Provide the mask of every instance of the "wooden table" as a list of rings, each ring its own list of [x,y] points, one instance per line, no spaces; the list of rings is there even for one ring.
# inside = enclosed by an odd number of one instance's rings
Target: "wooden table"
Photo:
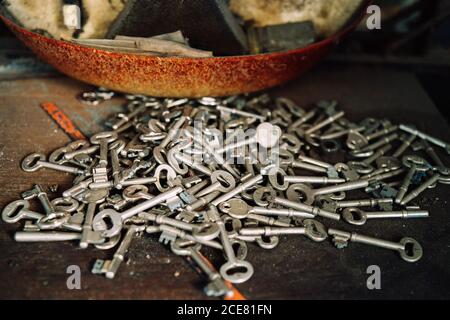
[[[337,223],[325,221],[327,225],[397,241],[404,236],[411,236],[418,240],[424,248],[424,257],[417,263],[405,263],[396,252],[352,243],[340,252],[329,242],[315,243],[301,236],[281,237],[279,246],[274,250],[265,250],[250,244],[248,260],[255,266],[255,274],[247,283],[236,286],[248,299],[375,299],[380,298],[395,299],[450,298],[450,251],[449,186],[441,185],[427,193],[417,203],[432,213],[429,219],[411,220],[369,221],[366,226],[354,227],[342,222]],[[204,282],[182,258],[175,256],[154,237],[145,235],[132,243],[128,256],[130,261],[123,263],[114,281],[90,273],[95,258],[110,259],[113,251],[102,251],[92,248],[85,250],[78,248],[77,243],[16,243],[12,239],[15,230],[21,229],[18,224],[10,225],[0,222],[0,298],[53,299],[123,299],[205,299],[201,289]],[[30,188],[35,182],[47,187],[58,183],[60,192],[71,185],[71,176],[45,169],[32,173],[23,172],[20,168],[22,158],[32,152],[47,153],[71,141],[38,105],[45,101],[54,102],[88,135],[100,130],[107,116],[121,109],[121,100],[113,100],[97,106],[81,105],[75,95],[91,87],[59,75],[54,78],[0,81],[0,208],[19,197],[21,192]],[[354,67],[326,64],[297,81],[271,91],[272,95],[286,95],[304,106],[321,99],[337,99],[350,120],[359,121],[366,117],[388,118],[396,122],[413,123],[420,129],[450,142],[449,127],[412,74],[382,68]],[[66,270],[69,265],[78,265],[81,269],[82,290],[68,290],[66,285],[67,275]],[[370,264],[381,267],[382,290],[367,290],[367,268]],[[207,255],[218,265],[222,258],[208,251]],[[448,158],[438,149],[444,162],[449,163]]]

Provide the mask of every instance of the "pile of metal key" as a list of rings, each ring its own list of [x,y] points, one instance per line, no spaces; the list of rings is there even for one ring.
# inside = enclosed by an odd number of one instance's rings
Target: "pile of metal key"
[[[396,242],[336,229],[328,229],[323,225],[330,220],[343,220],[343,225],[362,225],[370,219],[428,218],[429,212],[409,204],[430,187],[450,183],[450,170],[444,167],[431,144],[445,148],[449,153],[449,145],[409,126],[368,118],[357,124],[347,120],[335,101],[321,101],[307,111],[287,98],[272,98],[265,94],[256,96],[236,96],[224,98],[178,99],[163,99],[126,94],[126,110],[106,120],[109,131],[97,133],[87,141],[76,141],[57,149],[46,158],[43,154],[31,154],[22,161],[22,170],[33,171],[43,168],[58,170],[75,175],[72,187],[62,192],[62,197],[50,200],[46,192],[38,185],[22,194],[22,199],[12,202],[3,209],[2,218],[7,224],[26,220],[24,229],[15,233],[15,240],[25,242],[48,241],[77,241],[82,249],[91,245],[99,249],[117,248],[111,261],[97,260],[91,272],[113,278],[125,256],[132,239],[143,234],[160,234],[159,241],[169,246],[174,254],[191,258],[208,278],[204,293],[214,296],[231,294],[226,282],[239,283],[247,281],[255,271],[246,258],[248,241],[268,250],[277,247],[281,235],[301,235],[313,241],[322,242],[328,238],[340,250],[351,241],[398,251],[403,261],[414,262],[422,258],[422,248],[416,240],[407,236]],[[202,245],[223,251],[225,259],[218,271],[205,261],[200,251]],[[34,212],[28,208],[33,197],[40,201],[44,212]],[[349,200],[348,194],[357,190],[367,193],[359,200]],[[318,159],[323,156],[342,159],[333,164]],[[101,100],[115,95],[101,90]],[[425,150],[424,159],[412,151]],[[244,139],[236,139],[243,131]]]

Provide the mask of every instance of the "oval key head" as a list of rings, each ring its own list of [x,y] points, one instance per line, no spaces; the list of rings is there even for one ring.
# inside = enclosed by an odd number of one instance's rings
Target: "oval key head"
[[[423,250],[420,244],[414,239],[409,237],[405,237],[400,240],[400,244],[404,245],[404,249],[399,251],[400,255],[402,259],[408,262],[415,262],[421,259],[423,255]]]
[[[89,189],[84,192],[82,196],[81,201],[85,203],[101,203],[105,201],[109,193],[109,189]]]
[[[116,246],[119,242],[121,238],[121,234],[120,233],[115,236],[110,238],[105,238],[105,243],[95,244],[94,245],[97,249],[104,250],[108,250]]]
[[[316,242],[321,242],[325,240],[328,236],[327,230],[323,224],[313,219],[305,219],[303,222],[304,226],[306,230],[305,235],[312,240]]]
[[[114,141],[118,138],[118,134],[114,131],[104,131],[106,132],[101,132],[94,135],[90,138],[90,142],[93,144],[100,144],[101,142],[106,140],[107,143],[110,143]]]
[[[71,149],[66,146],[66,147],[59,148],[53,151],[50,155],[48,161],[53,163],[62,164],[63,164],[68,161],[67,160],[64,156],[67,152],[72,151]]]
[[[192,251],[193,250],[198,251],[202,248],[200,244],[190,240],[188,240],[177,238],[176,240],[171,243],[171,251],[177,255],[184,256],[190,256]]]
[[[289,184],[288,182],[284,180],[284,178],[287,174],[286,173],[283,169],[279,168],[274,168],[270,170],[269,171],[269,181],[272,186],[277,190],[279,190],[283,191],[289,188]]]
[[[253,200],[257,206],[266,207],[269,205],[271,199],[272,199],[276,196],[276,192],[270,187],[258,187],[253,193]]]
[[[156,179],[155,185],[160,192],[164,192],[170,189],[170,185],[164,186],[162,186],[161,182],[163,181],[161,180],[166,180],[166,183],[176,178],[176,173],[172,167],[166,164],[160,164],[156,169],[154,175],[155,176],[157,180]]]
[[[79,202],[76,199],[67,197],[66,198],[62,197],[60,198],[56,198],[51,201],[51,203],[56,211],[63,211],[71,213],[77,210],[79,206]]]
[[[446,184],[450,184],[450,169],[446,167],[436,167],[435,169],[440,176],[439,180],[439,183]]]
[[[143,194],[148,194],[148,188],[144,185],[131,185],[124,189],[122,195],[124,199],[131,201],[137,200],[143,198]]]
[[[423,172],[423,171],[427,171],[430,167],[429,163],[424,159],[418,156],[414,155],[407,155],[402,158],[402,162],[406,167],[410,168],[414,167],[416,171]]]
[[[200,225],[193,230],[192,234],[196,239],[207,241],[212,240],[218,237],[220,233],[220,229],[216,223],[202,223],[204,224]]]
[[[228,281],[232,283],[242,283],[250,279],[254,272],[254,270],[252,266],[249,262],[241,260],[236,260],[234,261],[229,261],[222,265],[220,269],[220,273],[224,280]]]
[[[23,214],[22,210],[25,209],[29,209],[29,201],[25,200],[16,200],[6,205],[2,211],[2,218],[4,222],[9,223],[15,223],[26,217],[27,216]]]
[[[249,208],[248,204],[244,201],[240,199],[235,198],[224,202],[219,205],[219,209],[233,218],[238,219],[242,219],[247,217],[249,213]]]
[[[212,183],[219,182],[221,186],[216,190],[223,192],[224,193],[225,193],[230,191],[235,188],[235,184],[236,184],[235,180],[232,174],[226,171],[222,170],[217,170],[212,173],[211,177],[211,181]]]
[[[265,237],[267,236],[261,236],[256,239],[256,242],[261,248],[271,250],[269,249],[274,249],[279,243],[279,237],[275,236]]]
[[[45,157],[43,154],[37,153],[33,153],[24,158],[24,159],[21,164],[21,168],[25,171],[28,172],[32,172],[37,170],[42,167],[41,166],[38,161],[45,161]]]
[[[365,224],[367,220],[367,216],[366,215],[361,209],[357,208],[345,208],[343,211],[342,216],[345,221],[351,224],[356,225],[363,225]]]
[[[312,189],[308,186],[304,184],[298,183],[299,184],[294,184],[289,187],[286,193],[288,200],[293,201],[300,201],[306,203],[304,204],[312,205],[314,202],[315,198],[313,194],[313,189]]]
[[[350,169],[354,170],[359,174],[368,174],[375,170],[374,169],[370,164],[367,164],[361,161],[349,161],[347,164]]]
[[[185,175],[188,172],[189,168],[186,164],[182,163],[181,163],[175,158],[175,154],[180,152],[180,150],[176,147],[170,149],[167,153],[167,160],[169,164],[175,171],[177,173],[181,175]]]
[[[231,244],[235,255],[238,260],[244,260],[247,256],[248,252],[248,248],[246,242],[241,240],[235,239],[230,239],[230,244]],[[224,253],[223,253],[225,258],[226,258],[226,254]]]
[[[282,134],[282,130],[279,127],[272,124],[268,122],[264,122],[260,124],[259,124],[257,128],[256,129],[256,140],[262,147],[267,148],[271,148],[275,146],[278,142]]]

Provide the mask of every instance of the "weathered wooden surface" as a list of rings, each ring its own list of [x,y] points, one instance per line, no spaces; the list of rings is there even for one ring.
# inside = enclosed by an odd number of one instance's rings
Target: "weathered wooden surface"
[[[415,264],[403,262],[396,252],[352,243],[342,251],[335,249],[330,242],[314,243],[301,236],[282,237],[279,245],[275,250],[267,251],[250,244],[248,260],[255,266],[255,274],[247,283],[237,286],[247,298],[301,299],[336,298],[389,298],[450,298],[450,220],[448,214],[449,186],[443,185],[427,192],[420,205],[431,212],[430,219],[414,220],[370,221],[363,227],[354,227],[343,222],[333,223],[325,221],[327,225],[397,241],[404,236],[411,236],[418,240],[424,248],[424,258]],[[175,256],[154,237],[144,236],[132,243],[129,253],[130,262],[121,266],[117,277],[113,280],[91,274],[90,270],[96,258],[110,258],[113,251],[102,251],[92,248],[82,250],[74,243],[15,243],[12,239],[13,232],[21,227],[17,224],[11,226],[0,221],[0,298],[73,298],[96,299],[110,298],[141,299],[205,299],[201,289],[203,282],[183,259]],[[102,129],[101,124],[108,115],[120,109],[121,101],[115,100],[96,106],[81,105],[74,96],[89,87],[64,77],[45,79],[34,79],[0,82],[0,208],[19,197],[20,193],[37,183],[47,186],[59,183],[59,190],[63,190],[71,184],[71,176],[45,169],[32,173],[24,173],[19,166],[22,158],[33,151],[49,154],[54,149],[68,142],[68,138],[38,105],[44,101],[54,102],[88,135]],[[351,120],[360,120],[367,116],[386,117],[398,122],[415,123],[419,128],[450,142],[450,129],[412,75],[383,69],[360,68],[325,65],[296,82],[272,91],[272,95],[287,95],[303,105],[322,99],[338,99]],[[82,290],[68,290],[66,286],[66,268],[71,264],[80,265],[82,272]],[[367,267],[373,264],[379,265],[382,272],[382,290],[374,291],[366,289]],[[218,264],[221,260],[220,254],[209,255]],[[445,163],[449,164],[449,159],[440,152]]]

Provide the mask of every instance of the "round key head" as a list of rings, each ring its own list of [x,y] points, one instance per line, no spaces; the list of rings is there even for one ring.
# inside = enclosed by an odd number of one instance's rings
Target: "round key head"
[[[98,249],[103,250],[108,250],[116,246],[119,242],[121,238],[121,234],[120,233],[115,236],[110,238],[105,238],[105,241],[102,243],[97,244],[93,245]]]
[[[363,211],[358,208],[345,208],[342,213],[342,216],[345,221],[351,224],[356,225],[363,225],[365,224],[367,220],[367,216],[366,215]]]
[[[81,201],[85,203],[101,203],[105,201],[109,193],[109,189],[87,189],[82,195],[81,197]]]
[[[337,209],[336,201],[332,200],[329,195],[323,195],[316,197],[315,205],[317,206],[324,210],[335,213]]]
[[[346,180],[349,181],[354,181],[358,180],[360,176],[359,175],[357,171],[351,168],[346,164],[342,163],[336,163],[334,166],[337,172],[341,173]]]
[[[268,206],[272,198],[276,197],[276,192],[270,187],[258,187],[253,193],[253,200],[257,206],[266,207]]]
[[[267,250],[274,249],[279,243],[279,237],[275,236],[265,237],[266,236],[261,236],[256,239],[256,244],[257,242],[258,246],[264,249],[269,249]]]
[[[237,219],[243,219],[247,217],[250,209],[247,203],[241,199],[233,198],[221,203],[219,206],[219,210],[227,214],[231,217]]]
[[[341,145],[338,140],[334,139],[328,139],[330,140],[325,140],[320,142],[320,146],[323,152],[328,153],[333,153],[337,152],[341,149]]]
[[[359,174],[368,174],[374,171],[374,167],[369,164],[365,163],[361,161],[349,161],[347,164],[349,168],[355,171]]]
[[[101,141],[107,141],[105,142],[110,143],[114,141],[118,138],[118,134],[114,131],[104,131],[106,132],[101,132],[91,136],[90,141],[93,144],[99,144],[103,142]]]
[[[338,191],[340,192],[336,192],[328,195],[331,200],[338,201],[344,200],[346,197],[346,193],[343,191]]]
[[[305,235],[312,240],[316,242],[321,242],[325,240],[328,236],[327,230],[323,224],[313,219],[305,219],[303,222],[304,226],[306,230]]]
[[[235,235],[239,233],[239,232],[242,228],[242,223],[240,219],[234,218],[228,215],[222,215],[221,218],[223,220],[226,231],[227,231],[228,235]]]
[[[396,170],[401,168],[402,166],[402,162],[397,158],[389,156],[383,156],[377,159],[376,158],[376,162],[377,168],[381,169],[392,170]]]
[[[182,238],[177,238],[176,240],[171,243],[171,251],[175,254],[181,256],[190,256],[192,252],[192,250],[198,251],[202,248],[200,244],[190,240],[180,239]]]
[[[280,127],[274,125],[268,122],[262,122],[256,129],[256,142],[260,144],[262,147],[267,148],[271,148],[275,146],[278,142],[282,134],[282,129],[281,131]]]
[[[212,240],[218,237],[220,233],[220,229],[216,223],[204,223],[196,227],[192,232],[192,234],[196,239],[201,240],[207,241]]]
[[[38,161],[45,161],[45,155],[38,153],[33,153],[24,158],[24,159],[21,164],[21,168],[25,171],[28,172],[32,172],[37,170],[42,167],[41,166]]]
[[[308,185],[299,183],[297,184],[293,184],[287,189],[286,193],[288,200],[293,201],[299,201],[303,202],[307,204],[311,204],[314,202],[314,198],[313,189],[311,189]]]
[[[226,171],[222,170],[217,170],[212,173],[211,177],[211,181],[212,183],[219,182],[221,186],[216,190],[223,192],[223,193],[228,192],[235,188],[236,182],[232,174]]]
[[[79,206],[79,202],[76,199],[67,197],[63,197],[59,198],[56,198],[51,201],[51,203],[56,211],[62,211],[71,213],[77,210]]]
[[[367,145],[368,144],[368,140],[360,133],[355,131],[351,131],[348,135],[346,143],[347,147],[352,150],[357,150],[361,149]]]
[[[30,203],[29,205],[29,201],[25,200],[17,200],[10,203],[3,208],[2,213],[2,218],[4,222],[9,223],[15,223],[19,221],[23,218],[25,218],[25,216],[22,211],[24,209],[29,209]]]
[[[102,236],[111,238],[119,234],[122,228],[122,219],[121,214],[112,209],[104,209],[96,214],[93,220],[92,226],[94,231],[102,231]],[[111,221],[110,225],[107,224],[107,220]]]
[[[405,237],[400,240],[400,244],[404,245],[404,249],[399,251],[400,255],[402,259],[408,262],[415,262],[421,259],[423,255],[423,250],[420,244],[414,239],[409,237]]]
[[[254,272],[253,266],[249,262],[237,259],[233,261],[229,261],[222,265],[220,269],[220,273],[224,280],[228,281],[232,283],[242,283],[250,279]]]

